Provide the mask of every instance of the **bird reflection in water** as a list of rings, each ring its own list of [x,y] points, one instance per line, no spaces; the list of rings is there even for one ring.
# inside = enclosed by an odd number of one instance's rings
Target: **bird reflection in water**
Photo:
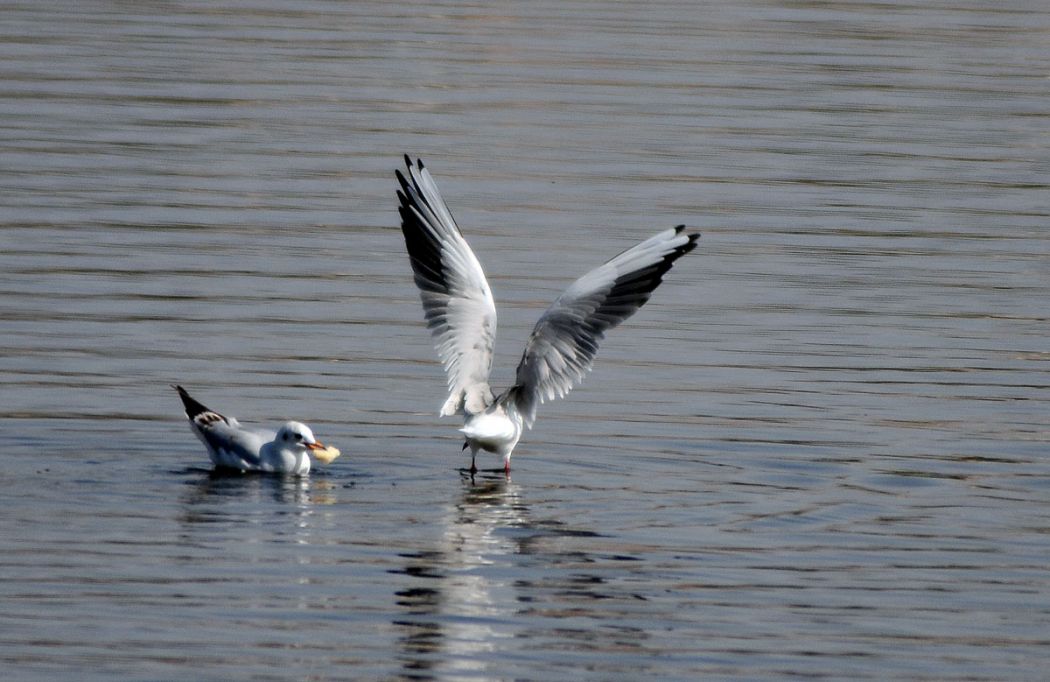
[[[336,486],[326,479],[306,476],[271,476],[233,471],[211,470],[202,472],[200,478],[190,483],[184,498],[184,510],[180,520],[186,529],[185,536],[188,540],[196,535],[195,527],[206,524],[213,533],[219,524],[231,529],[235,528],[238,536],[243,538],[253,535],[244,529],[258,526],[260,539],[275,532],[287,533],[290,528],[296,542],[308,544],[317,506],[334,504],[336,500]],[[276,517],[292,521],[278,527],[273,524]]]
[[[407,562],[402,572],[414,579],[412,585],[395,593],[401,612],[394,624],[405,632],[401,637],[402,663],[406,675],[424,679],[461,675],[484,675],[488,666],[481,654],[495,650],[498,639],[506,636],[506,610],[515,603],[513,584],[498,576],[498,568],[519,550],[513,534],[503,533],[503,529],[528,528],[528,510],[521,500],[519,487],[508,480],[501,471],[492,478],[483,478],[484,474],[466,480],[460,500],[446,509],[443,535],[436,549],[403,555]]]
[[[488,477],[466,478],[460,499],[447,507],[443,534],[435,548],[402,555],[406,561],[400,572],[410,577],[408,585],[395,594],[399,612],[394,624],[403,632],[400,641],[403,676],[415,679],[444,679],[461,677],[502,678],[500,652],[513,648],[509,639],[523,637],[523,619],[536,626],[535,615],[545,622],[546,616],[535,608],[545,601],[552,614],[566,607],[566,601],[595,603],[608,597],[600,592],[606,580],[585,568],[601,562],[580,549],[581,538],[598,536],[593,532],[565,528],[560,522],[533,520],[520,488],[498,471]],[[525,579],[539,570],[551,578],[540,583]]]

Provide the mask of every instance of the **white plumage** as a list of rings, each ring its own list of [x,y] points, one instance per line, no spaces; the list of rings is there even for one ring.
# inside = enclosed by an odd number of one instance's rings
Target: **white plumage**
[[[407,176],[397,171],[402,229],[427,322],[448,377],[449,396],[439,412],[443,416],[463,413],[466,444],[472,451],[471,472],[476,470],[474,459],[480,449],[501,455],[507,472],[511,455],[525,426],[532,426],[539,403],[566,395],[591,367],[599,344],[607,330],[619,324],[643,305],[677,259],[695,248],[699,234],[684,234],[684,225],[663,231],[623,252],[574,281],[541,316],[530,335],[516,373],[515,385],[496,397],[488,384],[496,332],[496,312],[492,294],[482,269],[422,161],[405,157]]]
[[[287,422],[275,433],[271,431],[252,431],[242,427],[236,419],[224,416],[206,407],[194,399],[180,386],[174,386],[182,401],[193,432],[207,448],[209,457],[215,467],[229,469],[302,475],[309,472],[311,467],[310,452],[321,461],[329,463],[339,455],[339,451],[328,447],[316,440],[310,428],[304,424],[293,421]]]

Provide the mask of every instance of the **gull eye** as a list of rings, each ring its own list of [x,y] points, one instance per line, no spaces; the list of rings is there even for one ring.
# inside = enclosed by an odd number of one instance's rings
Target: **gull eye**
[[[299,433],[296,433],[294,434],[296,442],[297,441],[301,441],[303,439],[303,435]]]

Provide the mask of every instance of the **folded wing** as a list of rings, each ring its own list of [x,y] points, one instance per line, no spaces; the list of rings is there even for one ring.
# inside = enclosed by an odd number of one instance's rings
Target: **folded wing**
[[[534,327],[517,370],[516,383],[508,394],[529,426],[534,422],[537,404],[566,394],[590,369],[599,344],[607,331],[627,319],[647,301],[666,273],[678,258],[694,249],[700,234],[683,234],[684,225],[660,233],[622,253],[578,279],[564,291],[544,313]]]
[[[259,451],[266,439],[260,435],[243,429],[235,419],[226,417],[206,407],[194,399],[180,386],[175,386],[192,426],[192,430],[213,454],[213,460],[216,464],[238,468],[242,466],[240,460],[253,467],[260,465]]]
[[[488,381],[491,368],[496,328],[496,310],[489,286],[479,262],[463,237],[429,172],[419,159],[415,164],[405,156],[407,177],[398,170],[397,175],[402,190],[398,191],[402,228],[416,283],[419,288],[427,325],[435,339],[437,351],[447,373],[450,395],[440,411],[443,416],[464,412],[475,413],[484,410],[493,400]]]

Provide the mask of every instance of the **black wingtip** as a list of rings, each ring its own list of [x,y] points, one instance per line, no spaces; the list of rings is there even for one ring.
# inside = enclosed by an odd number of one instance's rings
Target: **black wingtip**
[[[405,177],[400,170],[395,170],[395,175],[404,194],[404,195],[408,195],[410,193],[408,180]]]
[[[424,166],[422,159],[418,158],[413,162],[412,158],[407,154],[403,154],[404,160],[407,168],[411,169],[415,165],[422,170]]]
[[[201,413],[210,411],[209,409],[191,397],[185,389],[179,385],[173,385],[173,388],[178,392],[183,404],[188,418],[192,419]]]
[[[697,242],[701,235],[700,233],[692,233],[686,235],[688,241],[676,250],[679,256],[693,251],[696,247]],[[681,224],[674,227],[676,235],[681,234],[686,228],[685,224]]]

